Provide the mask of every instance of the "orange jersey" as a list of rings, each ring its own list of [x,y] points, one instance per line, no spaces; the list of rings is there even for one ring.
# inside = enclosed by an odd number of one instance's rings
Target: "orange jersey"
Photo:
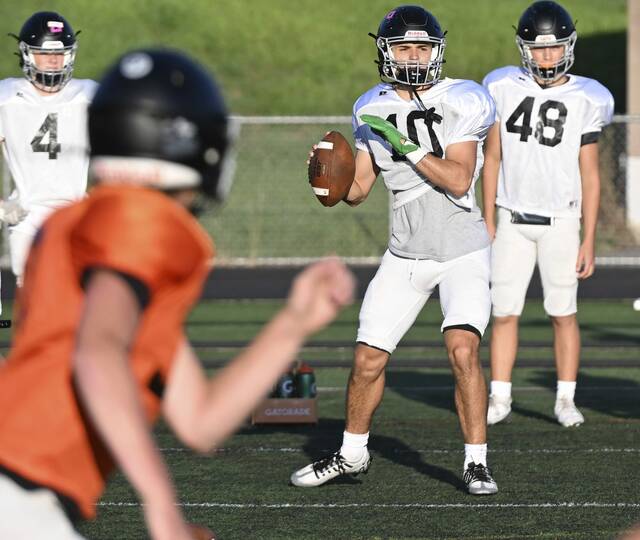
[[[167,379],[179,343],[183,336],[183,323],[190,309],[199,297],[213,252],[211,241],[192,216],[164,194],[140,187],[104,186],[95,189],[88,198],[58,211],[47,220],[35,239],[28,259],[20,302],[20,318],[10,355],[0,370],[0,466],[36,484],[48,487],[73,500],[85,517],[94,517],[96,500],[103,492],[107,475],[114,465],[108,451],[85,416],[74,387],[72,360],[84,299],[82,280],[88,268],[107,268],[129,275],[145,285],[149,293],[149,301],[142,314],[130,355],[130,364],[150,424],[159,415],[161,400],[155,388]]]

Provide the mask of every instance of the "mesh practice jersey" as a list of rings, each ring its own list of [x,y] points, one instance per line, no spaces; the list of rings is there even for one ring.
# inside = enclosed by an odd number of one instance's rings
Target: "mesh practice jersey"
[[[614,103],[612,95],[603,85],[592,79],[570,74],[567,83],[558,86],[543,88],[521,67],[508,66],[493,71],[486,76],[483,82],[496,103],[497,119],[500,123],[501,159],[496,204],[507,209],[553,217],[580,216],[582,199],[581,178],[579,167],[579,153],[582,145],[596,142],[603,127],[611,121]]]
[[[58,92],[42,97],[28,80],[17,78],[0,80],[0,137],[3,141],[3,153],[16,186],[19,201],[27,211],[31,205],[61,206],[82,197],[86,191],[88,170],[87,108],[97,87],[95,81],[72,79]]]
[[[370,153],[381,171],[386,187],[395,194],[393,225],[389,248],[395,255],[444,261],[485,247],[489,242],[485,227],[476,203],[474,186],[483,162],[482,142],[495,119],[495,111],[492,99],[483,87],[474,82],[446,78],[420,95],[426,111],[415,98],[409,101],[401,98],[391,85],[382,83],[375,86],[360,97],[354,105],[352,122],[356,149]],[[363,114],[376,115],[391,122],[410,139],[438,157],[446,157],[446,150],[450,145],[470,141],[478,142],[475,170],[469,191],[461,197],[456,197],[432,184],[406,159],[395,154],[390,145],[360,119]]]

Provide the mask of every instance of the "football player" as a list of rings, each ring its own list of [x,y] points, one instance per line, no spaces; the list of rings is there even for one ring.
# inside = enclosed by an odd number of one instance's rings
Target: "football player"
[[[185,336],[182,324],[199,295],[214,253],[211,241],[187,208],[195,208],[199,196],[223,200],[232,181],[226,152],[229,145],[227,114],[219,90],[207,72],[183,54],[167,50],[151,49],[128,53],[106,72],[88,112],[92,170],[99,185],[86,198],[53,213],[39,230],[29,254],[21,298],[21,316],[11,353],[0,374],[0,538],[19,540],[65,540],[81,538],[72,525],[75,518],[91,518],[114,464],[120,467],[139,494],[152,539],[185,540],[192,538],[180,511],[166,465],[154,443],[149,426],[160,412],[183,443],[198,451],[208,452],[239,426],[294,359],[306,336],[326,325],[353,296],[353,277],[338,259],[327,259],[307,269],[295,280],[287,302],[246,350],[228,364],[214,379],[208,380]]]
[[[496,494],[497,486],[487,465],[486,424],[486,387],[478,355],[480,341],[490,316],[489,270],[490,240],[475,198],[473,187],[483,162],[482,142],[494,119],[494,103],[483,87],[471,81],[441,78],[446,38],[436,18],[422,7],[405,5],[386,13],[374,38],[378,51],[378,66],[382,82],[364,93],[353,106],[353,127],[356,149],[356,172],[346,202],[354,207],[365,200],[380,172],[393,197],[393,224],[388,249],[375,276],[367,290],[360,313],[354,360],[347,391],[346,425],[340,450],[293,473],[290,481],[297,486],[318,486],[342,474],[354,474],[368,470],[371,459],[367,448],[371,419],[382,398],[385,382],[385,367],[398,343],[411,326],[437,286],[444,318],[441,329],[455,379],[455,401],[465,444],[463,476],[471,495]]]
[[[17,36],[12,34],[18,40],[18,55],[24,78],[9,78],[0,81],[0,143],[15,185],[13,194],[0,202],[0,220],[9,226],[9,235],[12,270],[21,286],[25,260],[33,237],[45,218],[55,209],[83,197],[86,190],[88,167],[86,124],[86,109],[95,91],[96,82],[72,78],[77,47],[76,33],[65,18],[55,12],[37,12],[27,19]]]
[[[594,248],[600,191],[598,140],[602,128],[611,121],[613,106],[612,94],[596,80],[570,74],[577,35],[572,17],[563,7],[551,0],[533,3],[523,12],[516,30],[516,41],[522,60],[522,67],[508,66],[492,71],[483,81],[496,103],[498,120],[488,135],[483,178],[484,216],[493,241],[492,260],[492,284],[493,322],[491,340],[491,392],[488,411],[488,424],[504,421],[511,412],[511,378],[518,346],[518,323],[525,301],[525,296],[534,268],[538,264],[544,292],[544,308],[551,320],[554,333],[554,348],[558,379],[554,414],[560,424],[567,427],[581,425],[585,419],[574,403],[580,351],[579,326],[576,318],[578,280],[587,278],[594,273]]]

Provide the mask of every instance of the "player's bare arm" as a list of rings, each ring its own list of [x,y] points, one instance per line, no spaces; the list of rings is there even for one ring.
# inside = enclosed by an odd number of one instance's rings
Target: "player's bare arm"
[[[497,194],[497,188],[501,155],[500,123],[496,122],[489,131],[486,139],[484,153],[484,163],[482,171],[482,186],[483,216],[485,220],[490,238],[494,239],[496,230],[496,211],[495,206]]]
[[[446,147],[444,158],[439,158],[432,153],[426,151],[396,128],[391,122],[374,115],[363,114],[359,118],[370,127],[373,132],[387,141],[395,152],[414,164],[417,171],[432,183],[458,198],[464,196],[471,186],[475,169],[477,154],[477,141],[468,141],[452,144]]]
[[[128,357],[140,317],[140,307],[134,292],[121,276],[106,270],[98,270],[92,275],[87,286],[84,310],[80,323],[73,363],[74,378],[80,398],[95,427],[109,448],[112,454],[139,494],[144,504],[148,524],[154,539],[191,538],[180,513],[175,505],[176,499],[167,469],[154,443],[142,409],[135,383],[129,367]]]
[[[354,181],[348,194],[344,201],[351,206],[356,206],[362,203],[367,197],[371,190],[380,171],[376,164],[372,155],[368,152],[362,150],[358,150],[355,159],[356,164]]]
[[[432,183],[452,194],[456,197],[462,197],[467,193],[471,186],[476,163],[477,151],[477,141],[466,141],[449,145],[446,149],[444,158],[439,158],[433,154],[428,154],[416,163],[416,169]]]
[[[600,198],[599,151],[599,146],[597,142],[581,146],[579,157],[579,161],[582,189],[582,241],[576,263],[576,270],[579,279],[585,279],[591,276],[595,270],[595,237]]]
[[[212,450],[237,428],[250,412],[269,391],[273,383],[295,359],[297,351],[306,338],[326,325],[334,318],[342,307],[352,302],[354,290],[354,279],[346,266],[337,259],[326,259],[304,270],[295,280],[286,305],[246,349],[212,380],[207,379],[190,346],[186,342],[181,345],[168,382],[163,401],[163,411],[173,429],[184,442],[198,451],[205,452]]]

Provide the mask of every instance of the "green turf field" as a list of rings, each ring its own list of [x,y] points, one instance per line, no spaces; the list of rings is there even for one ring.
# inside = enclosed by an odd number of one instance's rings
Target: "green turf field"
[[[587,420],[583,426],[570,430],[560,427],[552,418],[554,377],[549,325],[537,300],[528,304],[523,318],[521,366],[515,373],[513,422],[489,428],[490,460],[501,492],[492,498],[472,498],[464,493],[460,478],[463,454],[452,397],[452,380],[440,342],[438,303],[431,302],[392,359],[387,375],[387,393],[374,421],[370,446],[374,460],[369,474],[308,490],[287,486],[290,472],[338,446],[343,425],[344,386],[349,372],[346,367],[321,367],[348,364],[356,325],[358,305],[347,310],[335,324],[314,338],[300,356],[314,364],[319,387],[320,420],[317,426],[246,426],[211,457],[196,456],[187,451],[161,425],[157,430],[158,442],[178,484],[184,511],[192,521],[209,524],[224,539],[368,539],[372,538],[475,539],[608,539],[640,517],[638,457],[640,453],[640,314],[632,310],[630,301],[583,301],[580,308],[585,360],[576,397]],[[250,339],[278,306],[278,302],[202,302],[192,315],[187,330],[208,365],[215,366],[231,357],[240,345]],[[116,476],[102,500],[97,522],[84,525],[82,531],[89,539],[102,540],[146,538],[137,499],[122,477]]]

